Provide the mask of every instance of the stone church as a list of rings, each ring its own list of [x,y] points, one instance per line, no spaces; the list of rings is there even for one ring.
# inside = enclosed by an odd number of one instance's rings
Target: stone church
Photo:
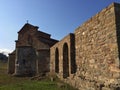
[[[9,67],[8,71],[9,73],[13,73],[17,75],[34,75],[37,73],[44,73],[49,72],[56,75],[62,80],[67,83],[79,89],[80,90],[120,90],[120,4],[116,3],[112,3],[112,4],[102,10],[94,16],[92,17],[80,26],[72,33],[69,34],[59,41],[51,39],[49,34],[44,33],[40,31],[38,31],[38,27],[27,24],[18,32],[18,39],[16,42],[16,48],[14,52],[10,54],[9,59]]]
[[[30,75],[30,76],[42,73],[45,73],[50,71],[49,65],[50,61],[50,47],[56,43],[57,41],[58,43],[58,41],[51,38],[50,39],[51,35],[38,30],[38,27],[36,26],[34,26],[28,23],[26,23],[18,33],[18,40],[14,41],[16,42],[16,47],[14,51],[10,54],[9,53],[9,58],[8,73],[13,74],[19,76],[23,76]]]

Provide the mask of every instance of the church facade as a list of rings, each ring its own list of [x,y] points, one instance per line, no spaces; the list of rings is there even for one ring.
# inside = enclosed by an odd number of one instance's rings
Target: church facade
[[[36,26],[34,26],[28,23],[26,23],[18,33],[18,40],[14,41],[16,42],[16,47],[15,51],[12,52],[14,53],[9,54],[9,58],[8,73],[13,74],[19,76],[30,75],[30,76],[38,74],[45,73],[50,71],[49,65],[50,61],[50,47],[56,43],[58,41],[50,38],[51,35],[40,31],[38,31],[38,27]]]

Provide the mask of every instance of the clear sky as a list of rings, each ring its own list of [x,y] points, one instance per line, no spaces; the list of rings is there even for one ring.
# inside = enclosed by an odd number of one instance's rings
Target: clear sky
[[[104,8],[109,5],[113,2],[119,2],[120,4],[120,0],[0,0],[0,49],[5,49],[14,50],[15,46],[15,42],[13,41],[17,40],[17,33],[27,21],[28,19],[29,21],[29,23],[36,26],[39,26],[39,30],[48,33],[52,35],[52,38],[60,40],[61,39],[68,34],[74,32],[75,29],[91,17],[93,16]]]

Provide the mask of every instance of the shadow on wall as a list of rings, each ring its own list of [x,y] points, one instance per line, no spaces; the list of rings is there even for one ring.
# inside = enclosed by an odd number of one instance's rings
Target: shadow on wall
[[[115,19],[116,23],[116,27],[117,39],[118,48],[119,56],[119,60],[120,58],[120,8],[116,8],[118,9],[115,8],[115,9],[116,21]],[[120,60],[119,62],[116,62],[120,64]],[[115,5],[117,5],[116,3]],[[119,67],[120,69],[120,66]]]

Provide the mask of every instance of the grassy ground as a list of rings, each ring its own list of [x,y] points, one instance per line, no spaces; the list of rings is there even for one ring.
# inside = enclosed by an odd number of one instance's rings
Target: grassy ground
[[[31,80],[30,77],[14,77],[7,74],[7,64],[5,63],[1,63],[0,61],[0,90],[77,90],[72,87],[66,84],[64,84],[60,81],[56,80],[57,81],[53,81],[53,82],[48,79],[46,79],[39,81],[35,80]],[[61,85],[62,83],[62,87]]]

